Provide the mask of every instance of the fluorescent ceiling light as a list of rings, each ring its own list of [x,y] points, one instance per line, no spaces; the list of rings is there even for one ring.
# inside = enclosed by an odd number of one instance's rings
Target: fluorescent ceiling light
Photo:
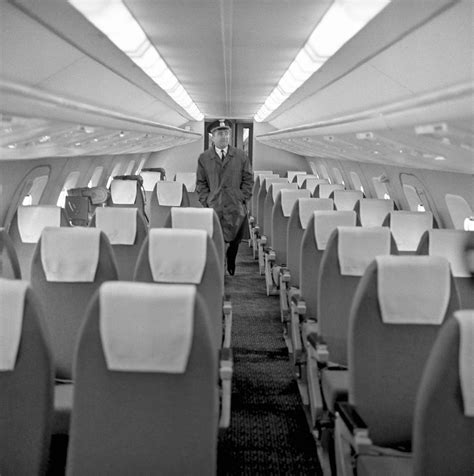
[[[307,42],[297,55],[274,89],[253,118],[258,122],[263,121],[293,93],[336,52],[382,10],[386,7],[391,0],[335,0],[310,36]]]
[[[148,39],[145,33],[127,8],[121,0],[69,0],[70,3],[101,31],[121,50],[133,61],[179,105],[196,120],[201,121],[204,117],[176,77],[168,67],[157,51]]]

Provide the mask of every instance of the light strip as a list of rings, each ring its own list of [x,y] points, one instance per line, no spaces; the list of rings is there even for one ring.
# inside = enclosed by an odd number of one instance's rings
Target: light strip
[[[255,121],[260,122],[264,120],[287,99],[315,72],[350,39],[358,32],[373,18],[389,4],[391,0],[335,0],[325,15],[318,24],[303,47],[259,110],[254,117]]]
[[[199,121],[203,119],[203,115],[153,46],[148,39],[145,33],[127,8],[121,0],[69,0],[69,2],[95,26],[107,36],[113,43],[131,59],[178,104],[190,114],[194,119]]]

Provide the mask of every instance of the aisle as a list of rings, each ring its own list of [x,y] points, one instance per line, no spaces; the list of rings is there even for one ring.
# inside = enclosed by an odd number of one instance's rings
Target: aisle
[[[226,276],[226,292],[231,295],[234,311],[232,343],[234,355],[234,369],[232,403],[232,418],[230,428],[220,435],[218,450],[218,475],[311,475],[322,474],[317,458],[314,440],[309,431],[288,357],[287,350],[282,337],[278,297],[266,297],[264,279],[258,274],[257,263],[252,257],[250,248],[242,242],[239,252],[235,277]]]

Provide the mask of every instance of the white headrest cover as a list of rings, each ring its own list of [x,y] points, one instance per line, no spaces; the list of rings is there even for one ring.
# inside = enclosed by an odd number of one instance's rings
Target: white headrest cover
[[[158,228],[149,230],[149,262],[154,282],[168,283],[200,284],[204,272],[207,256],[207,244],[208,234],[205,230],[182,229],[170,228],[172,229]]]
[[[450,295],[450,276],[449,263],[443,258],[431,256],[380,256],[376,258],[378,271],[378,298],[383,322],[393,324],[427,324],[438,325],[442,323],[448,306]]]
[[[137,212],[137,208],[105,207],[98,207],[95,212],[96,218],[96,227],[104,232],[112,245],[133,245],[135,241],[137,226],[136,220]]]
[[[153,191],[154,187],[157,182],[161,180],[161,172],[155,171],[144,171],[140,173],[143,179],[143,187],[145,191]]]
[[[467,237],[469,232],[463,230],[441,229],[433,229],[428,231],[429,235],[428,254],[434,256],[441,256],[447,259],[450,264],[452,273],[454,277],[470,277],[470,271],[467,265],[467,261],[464,255],[464,249]]]
[[[107,368],[112,371],[143,372],[185,373],[192,345],[194,324],[194,311],[196,288],[191,285],[167,285],[161,284],[111,281],[103,284],[100,289],[100,332]]]
[[[304,173],[306,174],[298,174],[296,177],[297,184],[299,188],[301,188],[304,182],[309,179],[312,178],[319,178],[314,175]]]
[[[297,191],[298,187],[296,183],[275,183],[273,184],[272,185],[272,198],[274,203],[275,203],[279,192],[283,190],[293,189]]]
[[[422,235],[425,231],[432,228],[433,224],[433,217],[431,212],[394,211],[390,213],[390,227],[399,251],[415,251]]]
[[[265,178],[279,178],[279,175],[277,174],[271,173],[273,172],[268,173],[264,172],[266,173],[261,173],[257,175],[257,180],[261,186],[263,183]]]
[[[459,356],[459,374],[464,407],[464,414],[468,417],[474,417],[474,310],[461,310],[454,313],[455,317],[459,323],[460,333]]]
[[[286,178],[274,177],[266,177],[264,178],[266,191],[268,192],[268,191],[270,187],[273,183],[285,183],[287,184],[288,182]]]
[[[302,198],[298,200],[299,206],[299,213],[301,228],[306,229],[308,223],[314,211],[319,210],[325,210],[330,211],[334,209],[333,200],[328,198],[324,199],[316,198]]]
[[[328,183],[327,179],[323,179],[315,177],[308,177],[310,178],[305,178],[305,180],[303,180],[303,187],[309,190],[310,190],[311,194],[314,194],[316,187],[321,184],[326,184]]]
[[[318,250],[325,250],[329,238],[334,229],[338,226],[356,226],[356,215],[354,211],[314,211],[314,229],[316,246]]]
[[[159,205],[168,206],[180,206],[182,201],[183,191],[182,189],[183,187],[182,183],[171,181],[161,181],[156,183],[156,192]]]
[[[336,210],[353,210],[355,205],[357,201],[363,198],[363,192],[356,190],[334,190],[334,202]]]
[[[359,203],[360,205],[359,211],[360,215],[361,226],[366,227],[377,226],[381,226],[386,218],[387,214],[393,211],[394,205],[393,200],[375,199],[361,199]]]
[[[283,214],[285,217],[289,217],[296,201],[300,198],[309,198],[310,194],[309,190],[303,190],[285,189],[281,191],[281,205]]]
[[[288,171],[287,174],[287,181],[290,183],[292,183],[295,176],[302,175],[306,175],[306,172],[300,171]]]
[[[254,178],[255,180],[258,176],[263,175],[269,175],[273,174],[273,171],[263,170],[254,170],[253,172]]]
[[[362,276],[369,264],[373,261],[376,256],[390,254],[390,244],[391,234],[388,227],[381,227],[365,228],[354,226],[350,227],[337,227],[338,231],[338,257],[341,274],[349,276]]]
[[[215,211],[211,208],[178,207],[173,207],[171,210],[171,220],[173,228],[205,230],[212,239],[213,234],[213,223]]]
[[[194,192],[196,188],[196,173],[194,172],[179,172],[181,173],[176,173],[175,182],[179,182],[184,184],[188,192]]]
[[[115,204],[134,204],[136,199],[137,193],[137,182],[134,180],[128,180],[114,179],[111,184],[110,188],[112,201]]]
[[[41,238],[41,256],[42,264],[47,281],[54,282],[93,282],[95,277],[99,259],[100,235],[100,229],[96,228],[75,227],[73,228],[60,227],[55,228],[49,227],[44,229]]]
[[[25,243],[37,243],[44,228],[48,226],[53,227],[59,227],[61,219],[61,208],[56,206],[20,206],[17,211],[18,227],[21,240]]]
[[[25,296],[29,284],[27,281],[13,280],[0,278],[0,371],[9,371],[14,370],[21,337]]]
[[[328,198],[333,191],[338,190],[344,190],[344,186],[340,184],[335,184],[323,183],[318,185],[319,194],[319,198]]]

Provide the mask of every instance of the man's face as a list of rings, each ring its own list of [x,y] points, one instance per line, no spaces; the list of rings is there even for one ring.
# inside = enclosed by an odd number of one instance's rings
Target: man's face
[[[212,134],[212,138],[213,142],[217,148],[223,149],[229,145],[230,137],[230,130],[226,129],[217,129],[219,130],[215,130]]]

